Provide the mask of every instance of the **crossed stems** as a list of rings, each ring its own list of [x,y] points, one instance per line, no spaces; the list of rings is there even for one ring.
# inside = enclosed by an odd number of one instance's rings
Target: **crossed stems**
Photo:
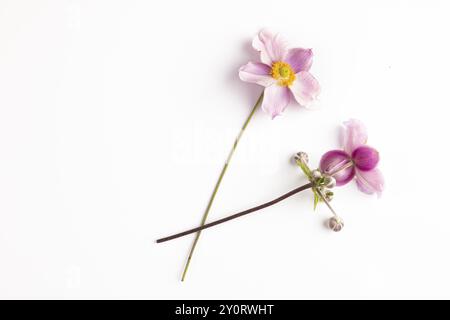
[[[289,197],[302,191],[313,187],[314,183],[310,182],[291,191],[273,200],[252,208],[243,211],[229,216],[195,228],[176,234],[163,238],[157,240],[156,242],[160,243],[178,238],[186,235],[206,229],[225,222],[248,214],[262,209],[273,205]]]
[[[277,198],[263,204],[257,206],[237,213],[226,217],[198,227],[194,228],[166,237],[157,240],[156,242],[159,243],[165,242],[171,240],[191,234],[217,225],[237,218],[262,209],[269,207],[298,193],[305,190],[312,188],[315,190],[321,199],[327,206],[333,214],[334,216],[338,216],[314,180],[302,186],[296,188],[288,192]],[[327,175],[332,176],[338,173],[338,172],[347,168],[353,164],[347,164]]]

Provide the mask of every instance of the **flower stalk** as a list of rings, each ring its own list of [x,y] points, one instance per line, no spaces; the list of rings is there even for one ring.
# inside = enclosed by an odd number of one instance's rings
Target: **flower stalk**
[[[204,212],[200,223],[200,227],[196,230],[191,232],[197,232],[191,247],[189,253],[188,257],[186,261],[182,276],[181,281],[184,281],[194,252],[204,226],[208,217],[209,212],[215,199],[217,193],[230,162],[234,154],[240,140],[250,121],[261,103],[263,99],[264,91],[258,98],[249,115],[243,125],[233,144],[232,148],[228,156],[217,181],[213,190],[212,194],[210,198],[207,206]]]
[[[156,242],[159,243],[165,242],[171,240],[188,235],[195,232],[200,232],[200,231],[217,225],[226,222],[243,216],[248,214],[271,206],[277,203],[302,191],[312,188],[314,184],[311,182],[292,190],[285,194],[275,199],[260,205],[226,217],[212,222],[207,224],[204,224],[198,227],[179,233],[166,237],[157,240]]]
[[[294,189],[273,200],[257,206],[209,223],[207,224],[203,223],[198,227],[194,228],[169,236],[156,240],[157,243],[160,243],[172,240],[197,232],[197,235],[203,230],[223,223],[263,209],[269,207],[294,195],[300,192],[311,188],[321,199],[327,206],[333,214],[335,218],[340,218],[331,206],[327,197],[322,190],[325,186],[333,187],[334,183],[332,176],[322,176],[321,172],[317,170],[310,170],[307,164],[306,154],[302,153],[303,154],[297,153],[297,162],[302,164],[302,169],[309,173],[308,175],[310,182]],[[339,172],[338,170],[335,174]]]
[[[205,224],[206,217],[202,220],[202,224],[198,227],[194,228],[156,240],[157,244],[175,239],[197,232],[197,240],[199,233],[203,230],[223,223],[263,209],[269,207],[294,195],[304,190],[311,189],[314,193],[315,197],[315,201],[319,198],[323,201],[333,214],[333,217],[330,221],[330,228],[334,231],[340,231],[343,226],[343,222],[331,206],[330,203],[331,197],[329,197],[330,189],[335,186],[336,182],[333,176],[343,170],[347,167],[344,163],[339,170],[334,170],[333,175],[323,174],[319,169],[311,170],[308,165],[308,158],[307,154],[303,152],[300,152],[295,155],[295,160],[305,174],[309,178],[309,183],[296,188],[288,192],[277,198],[265,203],[249,209],[233,214],[221,219]]]

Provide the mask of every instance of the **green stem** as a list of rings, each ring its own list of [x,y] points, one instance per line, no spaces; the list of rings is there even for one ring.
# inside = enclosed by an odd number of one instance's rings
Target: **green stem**
[[[250,121],[255,113],[263,98],[263,92],[261,94],[243,125],[238,135],[235,140],[231,150],[223,167],[219,177],[214,188],[211,196],[205,211],[201,220],[200,226],[203,226],[206,222],[209,212],[214,201],[216,195],[226,171],[241,138]],[[196,234],[187,259],[182,276],[181,281],[184,281],[192,258],[194,252],[200,236],[201,232],[200,230]]]

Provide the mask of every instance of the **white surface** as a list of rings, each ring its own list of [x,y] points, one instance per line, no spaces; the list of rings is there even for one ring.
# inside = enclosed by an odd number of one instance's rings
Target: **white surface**
[[[448,160],[450,46],[448,40],[450,4],[442,1],[199,1],[1,1],[0,12],[0,298],[450,298],[450,225]],[[235,135],[260,92],[260,88],[238,80],[237,67],[256,57],[249,44],[252,37],[262,27],[269,27],[286,35],[292,45],[314,48],[315,60],[311,71],[323,85],[319,111],[309,111],[292,106],[274,122],[259,110],[243,138],[209,217],[215,219],[271,199],[303,183],[301,171],[289,162],[294,151],[306,150],[315,164],[326,150],[338,147],[336,135],[339,124],[352,116],[364,121],[369,129],[369,143],[380,150],[387,187],[382,200],[363,195],[352,184],[338,190],[334,206],[347,222],[343,233],[333,233],[322,226],[329,213],[324,205],[314,214],[310,193],[301,194],[267,210],[203,233],[185,283],[178,281],[192,236],[156,246],[155,239],[197,225]]]

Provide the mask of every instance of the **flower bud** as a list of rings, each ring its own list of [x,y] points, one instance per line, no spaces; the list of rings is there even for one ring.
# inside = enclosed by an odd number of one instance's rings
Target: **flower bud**
[[[329,202],[331,202],[334,196],[334,193],[331,191],[326,191],[325,195],[325,199]]]
[[[325,186],[325,187],[330,188],[330,189],[335,187],[336,185],[336,179],[331,176],[327,175],[326,174],[324,182]]]
[[[304,152],[298,152],[294,155],[294,159],[296,163],[302,162],[301,163],[307,164],[309,160],[308,154]]]
[[[334,216],[333,217],[329,219],[328,224],[329,228],[334,231],[336,232],[340,231],[344,227],[344,223],[341,217]]]
[[[315,180],[322,178],[322,174],[320,170],[314,169],[316,170],[314,170],[311,172],[312,176]]]

